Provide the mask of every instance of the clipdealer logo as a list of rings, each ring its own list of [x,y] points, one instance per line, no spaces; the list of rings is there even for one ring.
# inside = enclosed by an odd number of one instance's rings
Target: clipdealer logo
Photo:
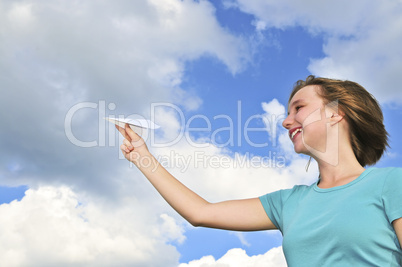
[[[277,147],[277,142],[278,124],[280,126],[285,117],[285,114],[273,115],[255,114],[243,119],[241,101],[238,101],[236,115],[232,116],[225,114],[220,114],[216,115],[211,119],[202,114],[196,114],[186,119],[184,112],[176,105],[164,102],[151,103],[150,108],[150,117],[151,121],[158,121],[157,110],[159,109],[174,114],[178,121],[179,129],[176,133],[169,133],[169,138],[156,138],[156,134],[154,130],[144,129],[141,135],[144,140],[151,146],[157,148],[170,147],[178,143],[184,138],[188,144],[194,147],[201,148],[210,146],[211,144],[217,147],[240,146],[244,144],[257,148],[272,147]],[[105,119],[107,110],[112,111],[116,109],[116,105],[113,102],[106,105],[106,101],[101,100],[97,103],[93,102],[82,102],[75,105],[69,109],[65,117],[64,127],[66,136],[71,143],[77,146],[87,148],[98,146],[102,147],[107,146],[116,146],[114,125],[109,123]],[[79,139],[74,132],[72,125],[76,114],[88,112],[90,110],[97,112],[98,122],[98,135],[96,140],[88,141],[84,141]],[[198,134],[207,135],[208,142],[194,140],[193,136]],[[119,115],[118,118],[146,119],[138,114],[132,114],[128,116]],[[220,125],[224,124],[226,125],[212,130],[213,123],[219,121]],[[205,127],[193,127],[194,121],[202,122]],[[264,138],[254,138],[256,133],[265,134]],[[221,134],[223,134],[228,137],[222,141]],[[251,126],[256,123],[262,127],[255,127]],[[117,118],[110,114],[109,118]],[[108,140],[105,139],[108,134]]]
[[[235,115],[221,114],[216,115],[211,119],[202,114],[197,114],[186,119],[185,114],[179,107],[173,104],[164,102],[152,103],[150,107],[150,119],[157,122],[159,112],[168,112],[174,115],[180,128],[177,132],[168,134],[169,138],[157,131],[144,129],[140,135],[152,148],[161,149],[163,155],[158,155],[154,158],[141,158],[141,162],[136,163],[145,166],[152,164],[160,164],[165,167],[173,167],[183,172],[190,168],[245,168],[249,167],[256,168],[283,168],[286,164],[286,157],[270,150],[263,156],[255,156],[248,152],[243,154],[237,153],[229,155],[211,152],[207,149],[212,146],[220,148],[231,146],[241,146],[245,144],[256,148],[277,147],[278,127],[282,128],[281,123],[285,118],[285,114],[269,114],[255,114],[246,118],[242,113],[241,101],[237,101],[237,111]],[[116,110],[116,106],[113,102],[108,104],[102,100],[97,103],[93,102],[81,102],[70,108],[65,117],[64,127],[66,136],[71,143],[77,146],[85,148],[98,147],[112,147],[119,146],[124,139],[116,130],[113,124],[105,121],[106,113]],[[87,141],[80,140],[74,132],[73,126],[74,116],[82,112],[84,114],[92,113],[92,118],[95,114],[98,119],[98,135],[91,137],[95,140]],[[187,142],[193,149],[184,154],[179,153],[175,145],[183,141]],[[130,116],[118,115],[118,118],[146,119],[138,114],[131,114]],[[209,138],[193,139],[198,135],[208,135]],[[219,119],[219,124],[224,126],[212,128],[214,123],[218,123]],[[197,120],[203,127],[195,126]],[[119,152],[119,158],[124,159],[123,155]],[[222,133],[227,139],[221,137]],[[110,118],[116,118],[113,114]],[[162,133],[164,131],[162,122]]]

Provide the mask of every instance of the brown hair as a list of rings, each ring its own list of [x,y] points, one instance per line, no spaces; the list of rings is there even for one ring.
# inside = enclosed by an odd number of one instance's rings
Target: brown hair
[[[305,81],[301,80],[296,82],[289,98],[289,103],[295,93],[304,87],[310,85],[318,85],[321,89],[320,96],[324,99],[324,103],[327,104],[334,101],[338,102],[339,109],[345,114],[345,118],[349,124],[351,144],[355,155],[359,163],[363,166],[375,164],[382,156],[388,145],[388,134],[383,123],[383,113],[376,99],[363,87],[357,83],[351,81],[347,81],[316,77],[310,74]]]

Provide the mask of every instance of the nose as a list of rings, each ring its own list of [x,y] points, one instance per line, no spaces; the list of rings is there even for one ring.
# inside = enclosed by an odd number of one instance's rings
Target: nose
[[[288,115],[282,123],[282,126],[287,129],[289,130],[291,127],[291,126],[293,123],[294,122],[293,115],[288,114]]]

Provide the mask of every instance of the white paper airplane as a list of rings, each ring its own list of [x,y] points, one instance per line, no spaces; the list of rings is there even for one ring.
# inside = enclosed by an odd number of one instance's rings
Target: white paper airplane
[[[149,130],[154,130],[160,128],[160,126],[149,120],[143,119],[139,119],[121,118],[117,118],[105,117],[104,119],[117,125],[124,128],[125,124],[129,124],[130,128],[137,133],[137,134],[142,135],[147,132],[149,128]]]

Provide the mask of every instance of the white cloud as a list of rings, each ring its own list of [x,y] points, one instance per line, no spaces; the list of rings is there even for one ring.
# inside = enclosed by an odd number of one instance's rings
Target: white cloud
[[[179,256],[174,247],[165,244],[165,241],[182,240],[183,236],[176,224],[175,220],[165,214],[160,215],[164,221],[161,225],[164,233],[160,237],[160,232],[155,230],[156,225],[145,211],[138,208],[128,209],[129,205],[135,203],[135,199],[128,199],[120,206],[110,207],[93,202],[79,203],[86,198],[80,197],[67,187],[53,187],[47,186],[28,190],[25,197],[18,201],[0,205],[0,236],[2,236],[2,242],[0,246],[0,253],[3,265],[9,266],[112,266],[116,264],[120,266],[149,266],[150,262],[154,266],[172,266],[176,264]],[[159,251],[165,251],[162,256]],[[146,221],[151,219],[150,224]]]
[[[74,136],[80,140],[101,142],[98,129],[102,126],[97,118],[110,114],[138,114],[148,117],[150,113],[150,104],[154,102],[173,102],[190,110],[196,110],[202,103],[201,99],[193,93],[183,90],[181,86],[185,63],[206,56],[217,58],[233,74],[244,68],[249,56],[246,42],[241,37],[235,36],[219,25],[212,5],[206,1],[175,0],[163,1],[112,1],[83,2],[60,0],[48,2],[33,0],[19,1],[1,1],[0,6],[0,63],[2,96],[0,100],[0,112],[8,115],[0,117],[0,122],[7,130],[0,133],[1,162],[21,166],[18,172],[10,172],[6,169],[0,169],[0,174],[5,178],[4,183],[14,184],[57,183],[79,184],[83,187],[91,184],[83,182],[88,176],[97,178],[97,187],[89,186],[92,191],[107,187],[108,170],[102,169],[110,159],[100,154],[98,148],[80,149],[71,144],[64,133],[64,121],[69,108],[84,101],[96,104],[95,108],[83,108],[74,114],[72,124]],[[88,157],[99,164],[85,164]],[[110,109],[108,104],[114,104],[115,109]],[[103,111],[100,101],[106,104]],[[106,146],[109,137],[106,131]]]
[[[160,219],[161,217],[163,219],[163,223],[159,229],[158,227],[158,232],[159,230],[161,235],[165,235],[167,237],[166,240],[175,240],[179,243],[185,242],[184,241],[186,237],[183,235],[184,231],[183,227],[177,224],[176,220],[172,217],[165,213],[160,215]]]
[[[207,1],[103,1],[85,2],[65,0],[47,1],[0,1],[0,64],[2,96],[0,100],[0,123],[4,126],[0,134],[0,174],[3,184],[12,185],[24,184],[32,188],[22,200],[0,206],[0,230],[3,242],[0,248],[0,257],[6,266],[103,266],[157,266],[176,265],[179,256],[175,248],[167,243],[174,241],[180,243],[185,239],[183,222],[151,187],[138,171],[129,168],[126,160],[119,161],[115,127],[104,123],[102,116],[112,114],[137,114],[147,117],[151,114],[150,105],[155,102],[173,102],[190,110],[196,109],[203,103],[199,97],[181,88],[185,63],[206,56],[215,58],[234,75],[243,69],[249,58],[246,41],[220,26],[215,16],[213,6]],[[73,135],[84,142],[96,141],[98,146],[91,148],[76,147],[67,139],[64,127],[65,117],[70,108],[85,101],[92,104],[94,108],[80,109],[72,118]],[[181,125],[175,120],[171,127],[174,132]]]
[[[400,104],[402,103],[402,96],[400,87],[397,81],[399,76],[402,72],[400,46],[402,39],[402,34],[399,29],[402,25],[401,14],[397,17],[392,19],[387,18],[381,21],[378,26],[367,31],[365,36],[343,40],[339,38],[330,38],[324,48],[326,54],[325,58],[312,60],[309,66],[309,70],[316,75],[332,77],[357,81],[367,89],[381,102],[394,102]],[[385,12],[383,18],[387,17]]]
[[[247,241],[246,237],[245,237],[243,232],[233,232],[233,235],[237,236],[243,246],[245,246],[249,247],[250,245],[251,244]]]
[[[269,102],[270,103],[263,102],[262,105],[263,110],[267,113],[265,114],[270,117],[274,115],[275,116],[281,116],[285,115],[285,108],[278,100],[274,98],[274,99]]]
[[[382,102],[391,102],[402,103],[402,96],[399,84],[399,76],[402,71],[400,47],[402,40],[402,32],[400,31],[402,23],[402,3],[397,1],[381,1],[369,0],[349,1],[345,0],[339,1],[296,1],[292,0],[278,1],[252,0],[235,0],[226,2],[228,7],[236,7],[245,12],[254,15],[256,19],[255,26],[258,31],[272,27],[283,29],[300,25],[314,35],[319,34],[323,36],[325,44],[322,51],[327,55],[323,58],[312,59],[308,69],[315,75],[334,78],[353,80],[360,83],[364,86]]]
[[[283,29],[294,26],[303,26],[308,28],[311,32],[315,33],[325,29],[331,34],[339,34],[346,35],[353,34],[369,20],[363,17],[365,13],[370,13],[376,11],[377,5],[376,1],[355,1],[351,2],[346,0],[331,2],[316,1],[302,2],[294,0],[278,1],[273,0],[269,1],[257,0],[227,0],[232,3],[228,7],[236,7],[245,12],[255,15],[260,24],[265,23],[270,27],[275,27]],[[342,14],[342,19],[339,18]]]
[[[281,246],[276,248],[273,248],[264,254],[252,256],[248,256],[244,250],[237,248],[229,250],[226,254],[219,259],[215,260],[214,256],[205,256],[198,260],[191,261],[187,263],[180,264],[179,267],[246,267],[279,266],[287,266]]]
[[[280,103],[277,99],[272,99],[269,103],[263,102],[262,105],[262,109],[264,110],[263,119],[264,122],[271,139],[271,143],[275,146],[277,146],[277,136],[281,134],[284,130],[282,123],[286,116],[285,110],[285,106]]]

